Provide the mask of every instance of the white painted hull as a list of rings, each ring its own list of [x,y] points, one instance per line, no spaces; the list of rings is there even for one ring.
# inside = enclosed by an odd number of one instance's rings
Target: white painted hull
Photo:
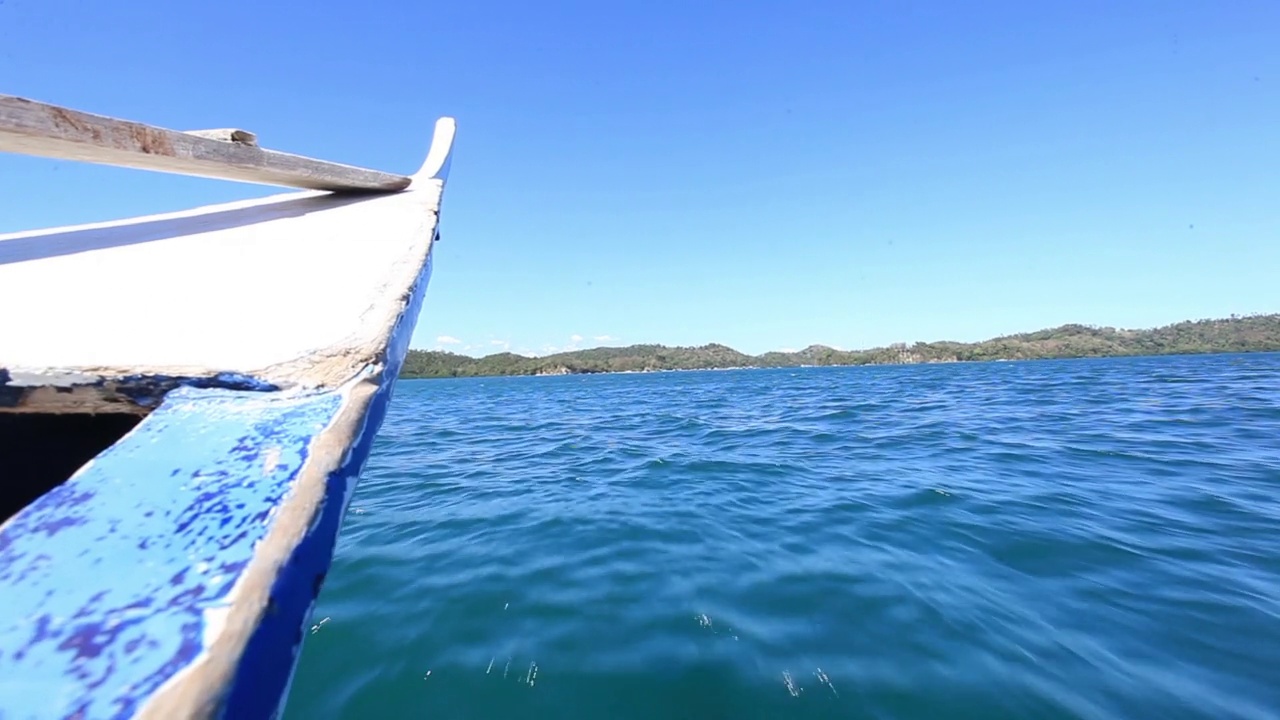
[[[340,522],[390,397],[427,284],[453,130],[452,121],[441,121],[427,163],[406,190],[388,194],[351,196],[310,191],[135,220],[0,236],[0,303],[24,312],[7,314],[0,335],[0,414],[132,413],[146,416],[132,431],[0,526],[0,708],[16,717],[269,717],[277,712],[301,645],[302,629],[327,569]]]

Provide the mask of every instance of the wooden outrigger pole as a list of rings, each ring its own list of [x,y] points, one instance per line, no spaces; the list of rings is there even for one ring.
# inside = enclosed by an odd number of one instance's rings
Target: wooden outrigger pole
[[[0,95],[0,151],[252,183],[334,191],[396,191],[409,187],[410,177],[259,148],[254,133],[236,129],[206,130],[182,132],[89,113],[9,95]]]

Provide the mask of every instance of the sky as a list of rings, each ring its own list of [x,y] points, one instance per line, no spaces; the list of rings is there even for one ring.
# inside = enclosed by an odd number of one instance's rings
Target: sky
[[[1074,2],[598,2],[251,2],[0,0],[0,92],[173,128],[241,127],[256,132],[264,147],[404,173],[421,165],[436,117],[454,116],[459,128],[430,286],[412,346],[477,355],[506,350],[534,354],[594,345],[722,343],[752,353],[822,344],[852,349],[903,341],[973,340],[1073,322],[1133,328],[1280,308],[1280,2]],[[0,232],[128,217],[273,194],[273,188],[0,154]]]

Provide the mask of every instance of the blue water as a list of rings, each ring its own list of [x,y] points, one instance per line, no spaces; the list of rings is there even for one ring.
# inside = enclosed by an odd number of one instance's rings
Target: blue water
[[[289,703],[287,718],[1143,718],[1277,718],[1280,703],[1280,354],[948,365],[421,381],[402,382],[341,535],[334,566],[318,602]]]

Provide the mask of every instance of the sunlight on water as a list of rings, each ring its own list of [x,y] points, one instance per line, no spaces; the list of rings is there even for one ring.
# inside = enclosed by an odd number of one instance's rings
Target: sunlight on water
[[[335,563],[314,614],[288,708],[288,718],[828,718],[1275,718],[1280,705],[1280,355],[403,382],[345,524]]]

